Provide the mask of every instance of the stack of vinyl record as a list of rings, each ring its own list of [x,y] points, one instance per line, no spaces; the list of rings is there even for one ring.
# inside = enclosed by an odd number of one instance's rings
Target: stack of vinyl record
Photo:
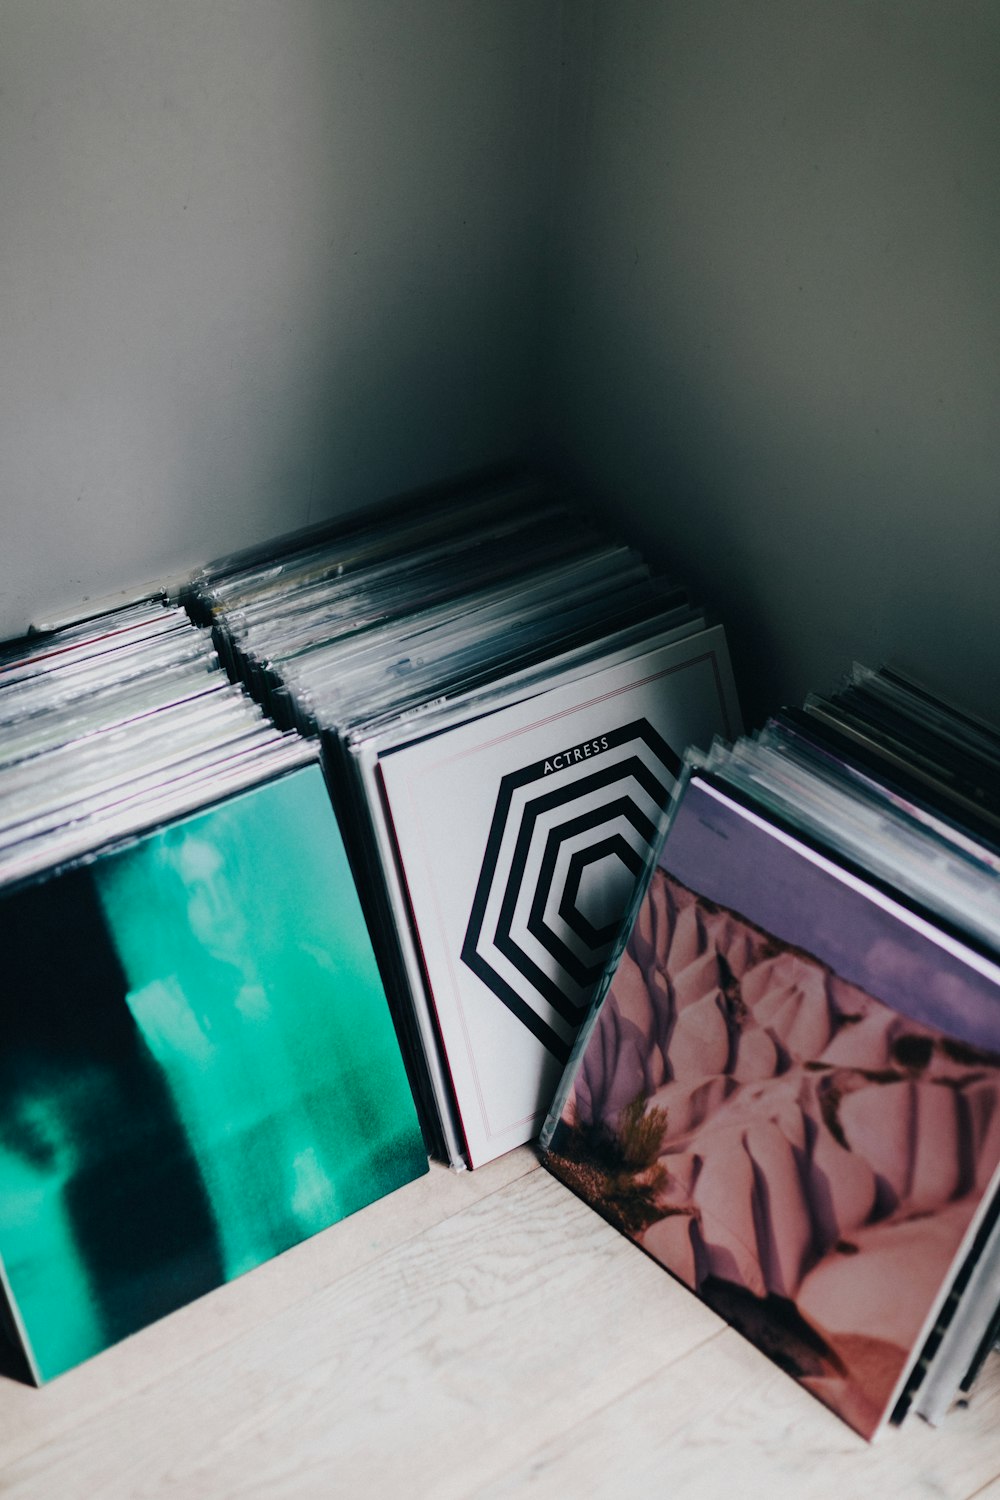
[[[193,609],[216,628],[220,651],[277,719],[323,736],[333,787],[431,1144],[452,1163],[478,1165],[535,1135],[660,822],[685,748],[740,729],[724,635],[673,581],[654,577],[642,559],[566,498],[531,479],[501,478],[418,498],[353,523],[291,539],[208,567],[195,585]]]
[[[274,769],[301,763],[312,753],[293,736],[279,734],[245,693],[227,681],[207,632],[194,628],[184,610],[157,597],[57,631],[12,643],[0,653],[0,880],[10,882],[82,853],[97,844],[241,786]]]
[[[0,932],[5,981],[0,1002],[0,1307],[36,1381],[43,1381],[426,1170],[426,1154],[379,975],[314,746],[273,727],[243,690],[226,679],[208,635],[176,607],[151,599],[62,630],[13,643],[0,652]]]
[[[893,671],[856,668],[841,690],[777,715],[756,737],[689,756],[662,851],[619,961],[585,1025],[541,1136],[548,1166],[867,1438],[913,1409],[935,1423],[973,1382],[998,1326],[1000,1271],[1000,734]]]

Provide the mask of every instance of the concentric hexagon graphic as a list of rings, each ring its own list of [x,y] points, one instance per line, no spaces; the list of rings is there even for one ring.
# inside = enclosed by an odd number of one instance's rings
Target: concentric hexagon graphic
[[[462,960],[492,992],[557,1058],[565,1059],[617,935],[622,916],[649,855],[680,768],[680,758],[644,718],[504,776],[500,786],[484,858],[462,950]]]

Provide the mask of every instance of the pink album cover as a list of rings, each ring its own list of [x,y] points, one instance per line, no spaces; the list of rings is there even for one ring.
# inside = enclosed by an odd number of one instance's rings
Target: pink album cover
[[[543,1137],[546,1164],[560,1178],[867,1439],[889,1419],[996,1187],[1000,1157],[1000,990],[995,966],[696,776],[688,782],[628,943],[587,1039],[570,1068]]]

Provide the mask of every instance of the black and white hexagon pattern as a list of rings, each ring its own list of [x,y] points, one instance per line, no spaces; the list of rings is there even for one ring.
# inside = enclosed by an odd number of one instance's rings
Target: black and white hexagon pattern
[[[649,855],[680,768],[679,758],[644,717],[581,745],[554,750],[552,755],[502,779],[461,955],[463,961],[524,1026],[558,1058],[564,1061],[607,959],[625,909]]]

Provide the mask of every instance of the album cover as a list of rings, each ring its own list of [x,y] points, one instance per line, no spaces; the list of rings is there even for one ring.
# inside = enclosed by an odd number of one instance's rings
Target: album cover
[[[0,1006],[0,1256],[4,1290],[35,1379],[45,1381],[193,1298],[231,1279],[427,1170],[426,1155],[374,956],[321,772],[315,761],[111,849],[0,894],[0,943],[7,975]]]
[[[1000,1132],[1000,968],[775,824],[697,771],[684,786],[659,862],[607,992],[592,1014],[542,1134],[547,1166],[865,1437],[872,1439],[889,1419],[997,1189]]]
[[[738,713],[722,629],[713,629],[622,662],[379,756],[378,766],[408,910],[398,921],[412,923],[429,1006],[441,1040],[469,1163],[478,1166],[536,1134],[636,883],[650,855],[686,746],[739,732]]]

